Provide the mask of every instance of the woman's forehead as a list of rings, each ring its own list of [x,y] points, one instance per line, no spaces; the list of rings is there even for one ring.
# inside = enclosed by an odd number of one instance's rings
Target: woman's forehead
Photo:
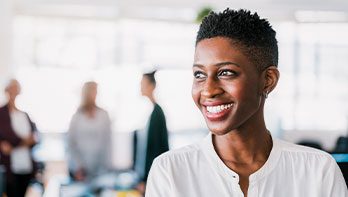
[[[248,63],[252,62],[243,53],[238,45],[232,43],[231,39],[220,37],[214,37],[216,38],[205,39],[199,42],[196,47],[194,58],[194,65],[201,65],[203,66],[220,64],[224,62],[232,62],[238,65],[250,64]]]

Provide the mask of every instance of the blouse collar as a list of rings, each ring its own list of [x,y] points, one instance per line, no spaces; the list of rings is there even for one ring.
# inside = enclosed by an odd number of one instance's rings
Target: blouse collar
[[[212,133],[210,132],[205,138],[203,141],[202,145],[202,149],[211,164],[217,169],[218,173],[224,177],[230,177],[239,182],[239,175],[225,165],[216,152],[213,145],[212,137]],[[273,145],[269,156],[264,165],[259,169],[255,172],[249,176],[249,184],[251,184],[257,181],[266,176],[274,169],[277,164],[280,157],[281,149],[280,142],[276,139],[272,138]]]

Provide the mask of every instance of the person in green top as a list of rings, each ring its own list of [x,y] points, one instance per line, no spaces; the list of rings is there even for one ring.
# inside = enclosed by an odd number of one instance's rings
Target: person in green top
[[[146,192],[145,191],[145,187],[147,178],[153,161],[156,157],[165,152],[169,150],[168,139],[168,133],[167,129],[165,116],[161,107],[157,103],[154,96],[154,92],[156,87],[156,82],[155,75],[156,71],[151,72],[143,74],[141,85],[141,91],[142,95],[148,98],[152,103],[154,107],[146,126],[143,130],[136,131],[134,137],[134,169],[139,176],[139,183],[135,188],[142,193]]]

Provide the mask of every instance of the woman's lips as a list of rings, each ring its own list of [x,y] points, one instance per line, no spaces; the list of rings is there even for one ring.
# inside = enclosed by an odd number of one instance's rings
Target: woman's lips
[[[217,104],[211,105],[209,104],[203,105],[203,110],[204,114],[207,118],[208,120],[213,121],[221,121],[225,119],[226,117],[230,112],[232,107],[233,107],[233,103],[226,103],[228,104],[223,104],[215,105]]]

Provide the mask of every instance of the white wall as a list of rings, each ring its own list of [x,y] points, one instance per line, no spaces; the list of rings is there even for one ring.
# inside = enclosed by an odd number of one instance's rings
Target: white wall
[[[1,104],[4,100],[3,87],[5,82],[9,76],[11,72],[12,50],[12,20],[13,16],[12,7],[12,1],[10,0],[0,0],[0,28],[1,26],[0,35],[0,102]]]

